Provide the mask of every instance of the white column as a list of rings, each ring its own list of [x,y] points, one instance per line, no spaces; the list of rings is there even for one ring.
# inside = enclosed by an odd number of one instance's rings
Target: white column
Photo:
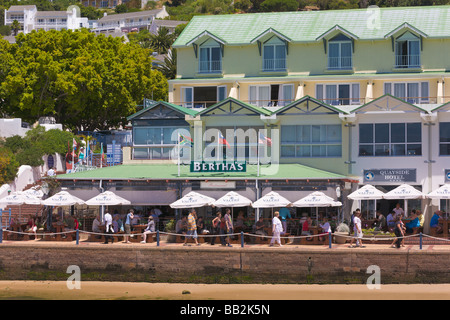
[[[372,81],[368,81],[366,91],[365,103],[368,103],[373,100],[373,83]]]
[[[301,82],[300,83],[298,86],[296,95],[295,100],[298,100],[304,97],[304,84],[305,83]]]

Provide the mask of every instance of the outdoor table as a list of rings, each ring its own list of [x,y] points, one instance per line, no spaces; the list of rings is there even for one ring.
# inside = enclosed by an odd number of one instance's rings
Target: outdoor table
[[[443,226],[443,234],[444,238],[446,238],[447,239],[449,235],[449,225],[450,219],[439,219],[439,222],[441,222]]]
[[[142,234],[147,227],[147,224],[143,224],[139,225],[132,225],[132,229],[133,229],[132,233],[137,233],[136,238],[132,237],[130,237],[130,241],[133,242],[138,242],[142,241]]]

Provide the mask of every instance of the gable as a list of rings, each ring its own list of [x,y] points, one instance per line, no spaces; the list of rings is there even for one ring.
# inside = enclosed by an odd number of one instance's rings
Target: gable
[[[382,96],[351,111],[357,113],[387,112],[402,112],[406,113],[415,112],[426,112],[426,110],[414,105],[407,102],[403,100],[388,94]]]
[[[271,115],[270,111],[266,110],[266,109],[254,106],[233,98],[229,97],[228,98],[200,112],[199,114],[201,117],[208,116],[250,116]]]
[[[196,112],[190,109],[185,108],[180,106],[165,102],[161,101],[154,104],[147,108],[145,108],[138,112],[128,117],[127,120],[145,120],[168,119],[180,119],[184,120],[186,115],[195,116]]]
[[[309,96],[304,97],[295,101],[284,107],[274,112],[277,116],[280,115],[313,115],[338,114],[344,112],[336,108],[323,102],[313,98]]]
[[[441,112],[450,112],[450,102],[446,102],[448,103],[445,103],[438,107],[432,110],[432,112],[436,112],[434,111]]]

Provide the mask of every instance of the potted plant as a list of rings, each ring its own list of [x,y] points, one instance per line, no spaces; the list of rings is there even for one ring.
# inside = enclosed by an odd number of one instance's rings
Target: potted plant
[[[167,242],[171,242],[172,243],[176,242],[175,228],[176,223],[174,219],[171,219],[170,221],[166,223],[165,228],[165,232],[169,233],[167,236]]]
[[[340,244],[345,244],[347,240],[350,230],[348,225],[344,223],[340,223],[337,227],[335,233],[334,232],[334,237],[335,243]]]

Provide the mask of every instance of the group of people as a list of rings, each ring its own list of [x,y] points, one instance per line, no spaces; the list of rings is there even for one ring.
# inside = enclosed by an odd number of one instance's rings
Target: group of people
[[[210,233],[205,227],[203,217],[197,218],[196,209],[191,209],[188,216],[184,216],[176,223],[176,233],[185,235],[184,246],[190,246],[187,240],[191,238],[194,239],[196,245],[199,245],[198,240],[198,234]],[[222,245],[232,247],[231,242],[231,235],[234,229],[230,209],[226,209],[224,217],[219,210],[212,221],[212,235],[218,235]],[[210,244],[214,246],[216,237],[212,236]]]
[[[108,210],[105,212],[103,222],[102,221],[100,215],[97,215],[93,222],[92,227],[92,231],[95,233],[102,233],[101,226],[105,226],[105,232],[106,234],[104,243],[106,244],[114,242],[114,237],[112,234],[123,232],[124,234],[124,243],[130,243],[129,239],[132,235],[131,236],[133,225],[137,224],[140,218],[136,216],[134,209],[130,209],[126,215],[124,219],[116,212],[113,217]],[[147,237],[150,234],[156,232],[156,225],[157,215],[153,209],[149,215],[146,228],[143,233],[143,239],[140,243],[146,243]],[[96,236],[101,237],[101,234]]]

